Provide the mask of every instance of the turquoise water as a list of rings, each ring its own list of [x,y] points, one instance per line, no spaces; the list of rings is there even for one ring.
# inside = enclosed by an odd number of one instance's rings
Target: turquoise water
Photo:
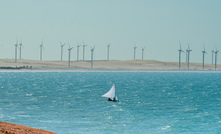
[[[55,132],[59,134],[86,133],[150,133],[212,133],[221,133],[221,73],[191,73],[169,72],[78,72],[0,72],[0,121],[9,122],[47,130]],[[116,93],[120,102],[110,102],[105,98],[99,97],[110,89],[114,82],[116,85]]]

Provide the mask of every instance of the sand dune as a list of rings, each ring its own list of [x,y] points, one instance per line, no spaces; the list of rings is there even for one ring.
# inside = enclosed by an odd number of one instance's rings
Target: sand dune
[[[107,61],[103,60],[95,60],[93,63],[93,69],[91,69],[91,62],[89,61],[72,61],[71,64],[70,68],[68,68],[68,62],[66,61],[46,61],[26,60],[17,60],[16,64],[13,59],[1,59],[0,62],[0,67],[12,67],[12,68],[25,66],[29,71],[31,66],[31,70],[54,70],[85,71],[179,71],[179,66],[178,62],[166,62],[151,60],[126,60],[122,61],[116,60]],[[191,72],[192,71],[202,71],[202,63],[190,63],[189,67]],[[214,71],[215,69],[215,65],[209,64],[205,64],[205,71]],[[181,63],[181,71],[187,71],[187,64],[185,63]],[[221,71],[221,65],[217,65],[217,71]],[[6,69],[1,69],[4,70]]]

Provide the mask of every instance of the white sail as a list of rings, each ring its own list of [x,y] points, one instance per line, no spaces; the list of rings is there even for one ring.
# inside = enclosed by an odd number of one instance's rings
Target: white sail
[[[113,84],[112,88],[105,94],[100,97],[104,97],[109,98],[113,100],[115,97],[115,84]]]

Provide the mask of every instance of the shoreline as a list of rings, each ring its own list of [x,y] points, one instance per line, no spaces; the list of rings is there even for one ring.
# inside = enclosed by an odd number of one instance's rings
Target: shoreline
[[[9,69],[11,70],[4,69],[0,69],[0,73],[3,72],[34,72],[32,73],[37,72],[169,72],[186,73],[192,73],[196,72],[201,73],[221,73],[221,70],[214,71],[208,70],[202,71],[204,70],[125,70],[127,69],[123,70],[102,70],[104,69],[100,70],[85,70],[81,69],[77,70],[72,69],[74,70],[56,69],[38,69],[26,70],[28,69],[15,70]]]
[[[204,71],[202,68],[202,64],[200,63],[190,63],[190,68],[188,71],[187,67],[187,63],[181,63],[181,68],[179,71],[179,63],[177,62],[167,62],[151,60],[123,60],[125,61],[112,60],[108,61],[104,60],[95,60],[93,63],[93,68],[91,68],[91,62],[89,61],[71,61],[71,65],[69,69],[68,66],[67,61],[45,61],[27,60],[21,59],[23,60],[18,60],[16,64],[13,59],[0,59],[0,72],[221,72],[221,65],[218,64],[216,70],[215,69],[215,65],[213,64],[205,64],[204,69],[205,67]]]
[[[3,134],[56,134],[56,133],[45,130],[33,128],[27,126],[16,124],[5,122],[0,121],[0,133]]]

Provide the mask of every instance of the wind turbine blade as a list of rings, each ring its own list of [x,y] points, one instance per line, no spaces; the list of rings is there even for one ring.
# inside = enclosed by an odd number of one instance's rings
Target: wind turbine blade
[[[91,46],[91,51],[94,51],[95,47],[96,46],[92,47]]]
[[[179,39],[180,50],[182,50],[181,45],[181,43]]]

